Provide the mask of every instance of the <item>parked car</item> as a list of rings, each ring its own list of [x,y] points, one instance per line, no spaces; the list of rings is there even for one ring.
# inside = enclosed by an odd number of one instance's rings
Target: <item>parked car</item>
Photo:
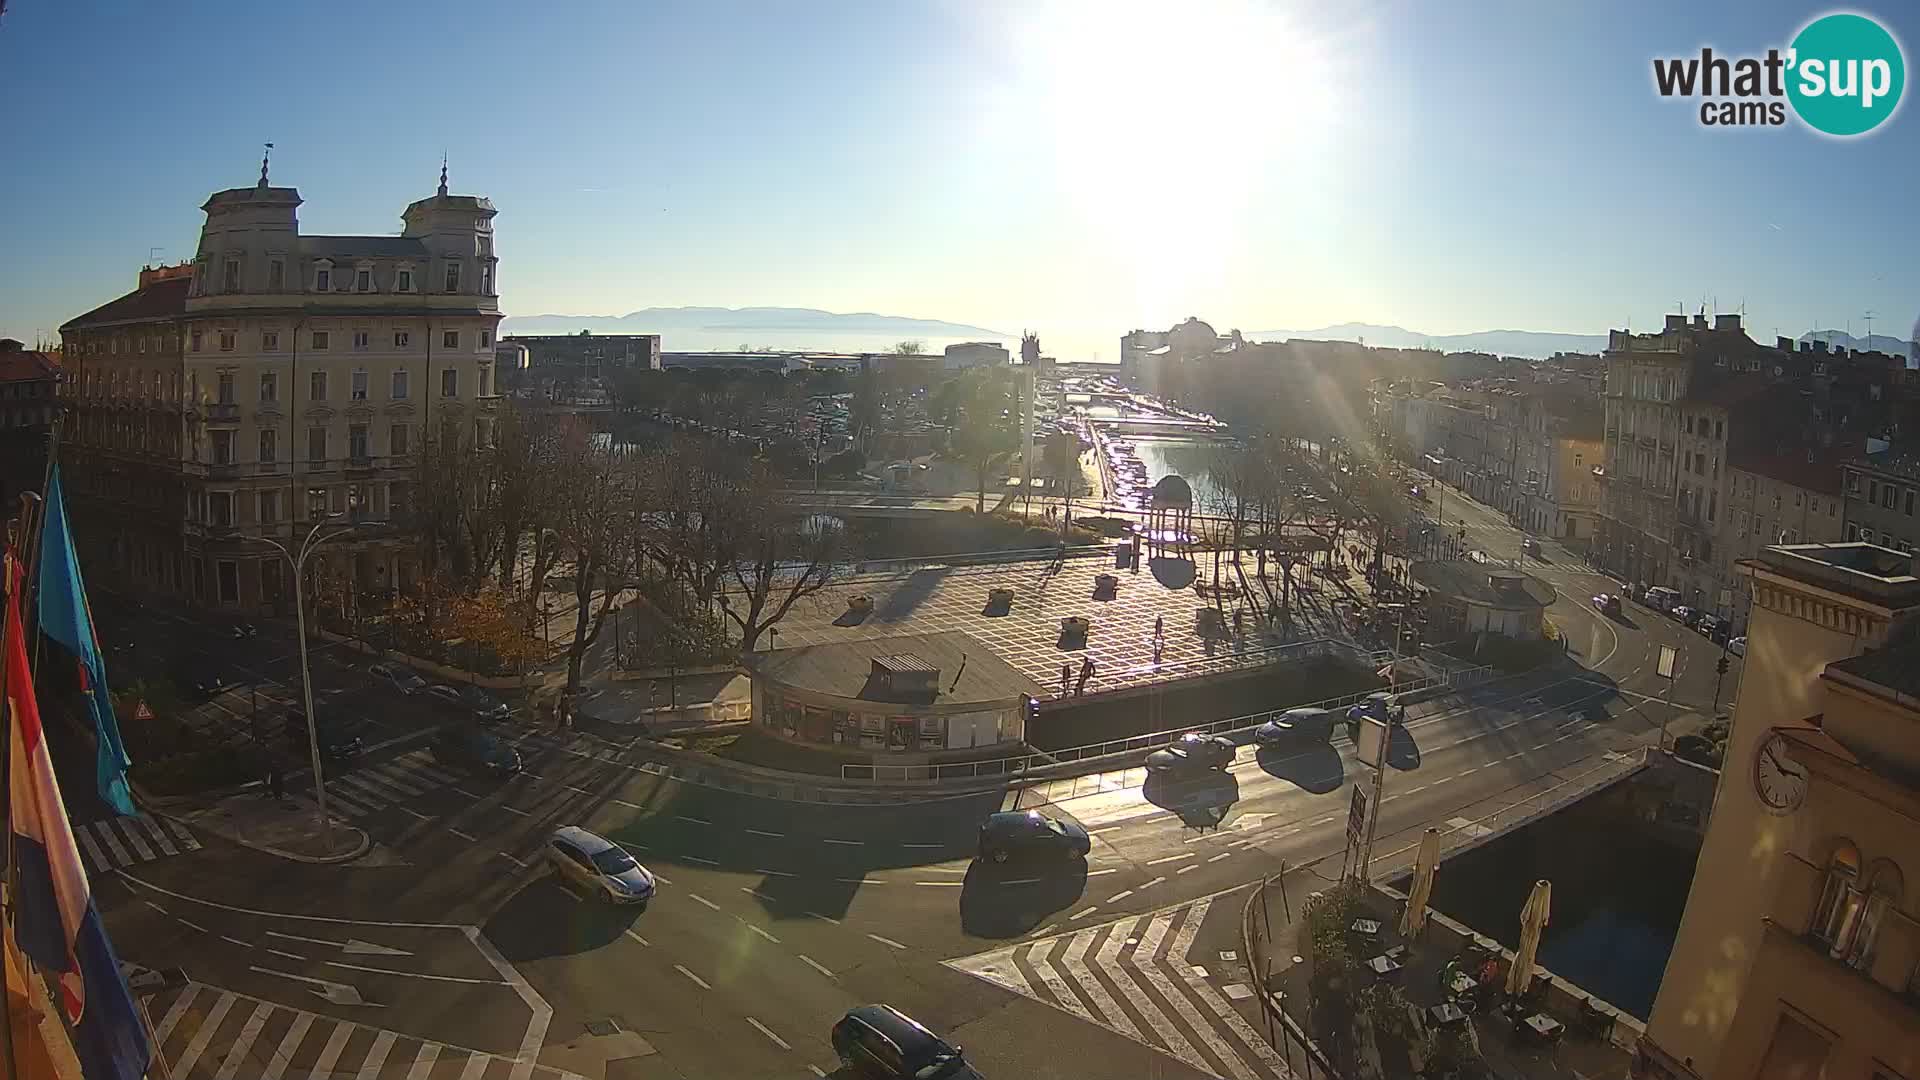
[[[612,903],[646,906],[654,895],[656,884],[655,877],[615,843],[582,828],[568,825],[551,834],[545,853],[548,861],[559,876],[591,890]]]
[[[509,775],[522,770],[522,759],[518,750],[490,733],[468,727],[448,726],[436,735],[431,745],[435,759],[445,764],[466,768],[475,768],[497,775]]]
[[[978,849],[980,858],[1003,864],[1016,855],[1037,854],[1052,856],[1085,857],[1090,850],[1090,838],[1086,830],[1077,823],[1051,818],[1034,811],[1006,811],[991,814],[980,827]]]
[[[1737,656],[1745,657],[1747,645],[1747,637],[1743,635],[1731,639],[1727,644],[1728,651]]]
[[[1305,707],[1287,710],[1277,717],[1258,725],[1252,733],[1257,745],[1270,746],[1297,740],[1328,741],[1332,738],[1334,713],[1324,708]]]
[[[237,640],[249,639],[257,636],[257,628],[251,624],[243,622],[236,622],[229,625],[229,633],[231,637]]]
[[[1524,555],[1538,560],[1543,558],[1539,542],[1536,538],[1528,537],[1522,540],[1522,550]]]
[[[1591,602],[1596,610],[1608,616],[1619,616],[1622,608],[1620,596],[1612,594],[1597,594],[1591,598]]]
[[[1684,626],[1691,628],[1695,626],[1703,613],[1698,610],[1686,605],[1680,605],[1672,608],[1669,614]]]
[[[1367,695],[1363,700],[1350,707],[1347,712],[1347,719],[1351,724],[1370,716],[1376,717],[1392,725],[1400,725],[1405,723],[1405,706],[1398,701],[1396,695],[1385,691],[1377,691]]]
[[[1150,773],[1162,774],[1224,769],[1233,761],[1236,751],[1235,744],[1223,737],[1190,732],[1182,735],[1170,745],[1151,752],[1145,760],[1145,766]]]
[[[374,677],[388,681],[403,694],[411,695],[428,687],[425,680],[411,670],[397,664],[385,662],[379,662],[369,666],[368,671]]]
[[[1702,613],[1693,625],[1694,629],[1711,639],[1716,639],[1723,634],[1725,624],[1718,616]]]
[[[983,1076],[964,1060],[962,1049],[949,1044],[890,1005],[874,1004],[853,1008],[833,1027],[829,1038],[840,1061],[855,1077],[877,1080],[984,1080]]]
[[[1669,612],[1679,604],[1680,596],[1677,590],[1663,586],[1653,586],[1646,589],[1640,600],[1648,607],[1663,612]]]

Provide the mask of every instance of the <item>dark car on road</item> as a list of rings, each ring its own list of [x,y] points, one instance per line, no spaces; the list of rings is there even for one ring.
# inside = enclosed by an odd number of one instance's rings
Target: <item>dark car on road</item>
[[[1603,614],[1610,616],[1619,616],[1621,612],[1621,600],[1618,595],[1602,593],[1592,597],[1591,602],[1594,608]]]
[[[522,760],[518,750],[491,734],[471,728],[449,727],[441,731],[434,739],[431,745],[435,759],[445,764],[463,768],[477,769],[497,775],[509,775],[522,770]]]
[[[507,719],[511,714],[511,709],[505,702],[475,686],[457,687],[446,684],[434,684],[427,687],[427,693],[455,708],[470,712],[477,719],[488,722],[495,722]]]
[[[1324,708],[1305,707],[1287,710],[1277,717],[1258,725],[1253,732],[1254,741],[1261,746],[1278,745],[1298,740],[1327,741],[1332,738],[1334,713]]]
[[[1151,773],[1161,774],[1224,769],[1233,761],[1236,751],[1235,743],[1223,737],[1191,732],[1182,735],[1168,746],[1151,752],[1145,760],[1145,767]]]
[[[187,659],[176,662],[171,673],[172,680],[184,695],[200,700],[207,700],[235,686],[234,682],[215,665],[197,660]]]
[[[980,827],[978,849],[980,858],[1001,864],[1016,856],[1032,854],[1083,857],[1090,851],[1090,838],[1085,829],[1076,823],[1047,817],[1035,811],[1008,811],[991,814]]]
[[[350,763],[360,756],[365,742],[352,725],[346,722],[330,720],[323,717],[318,728],[318,742],[321,755],[325,761],[337,765]],[[297,708],[289,712],[284,731],[291,747],[297,754],[310,750],[305,713]]]
[[[892,1006],[876,1004],[853,1008],[832,1028],[831,1041],[837,1056],[854,1077],[876,1080],[985,1080],[964,1059],[961,1048],[949,1044]]]

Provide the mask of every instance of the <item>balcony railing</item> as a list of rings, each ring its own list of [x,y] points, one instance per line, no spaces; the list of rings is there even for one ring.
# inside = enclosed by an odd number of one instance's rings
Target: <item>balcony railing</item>
[[[240,417],[240,405],[233,403],[211,403],[206,408],[206,417],[209,422],[237,422]]]

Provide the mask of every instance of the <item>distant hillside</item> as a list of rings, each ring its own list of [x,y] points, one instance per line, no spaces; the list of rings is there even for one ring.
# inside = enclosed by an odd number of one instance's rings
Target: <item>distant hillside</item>
[[[1911,358],[1920,355],[1920,345],[1893,336],[1877,334],[1857,338],[1847,332],[1834,330],[1819,330],[1800,335],[1799,342],[1821,341],[1828,344],[1830,348],[1846,348],[1852,350],[1878,351]]]
[[[648,308],[623,315],[568,315],[546,314],[507,317],[502,324],[502,334],[558,334],[587,330],[597,333],[661,333],[663,347],[676,352],[746,347],[864,351],[879,350],[901,340],[920,340],[936,350],[941,343],[962,340],[1012,341],[1016,335],[970,325],[944,321],[871,313],[837,313],[814,309],[777,307],[730,308],[710,307]]]
[[[1546,358],[1557,352],[1598,353],[1606,349],[1607,335],[1588,335],[1516,330],[1495,330],[1453,335],[1433,335],[1396,326],[1348,323],[1311,330],[1283,330],[1257,331],[1244,336],[1254,340],[1292,339],[1363,341],[1369,345],[1393,348],[1431,348],[1446,352],[1468,351],[1534,358]]]

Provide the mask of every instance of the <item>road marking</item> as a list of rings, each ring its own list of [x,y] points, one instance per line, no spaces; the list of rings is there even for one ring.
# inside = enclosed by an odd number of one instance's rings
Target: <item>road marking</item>
[[[816,961],[804,954],[799,954],[799,959],[823,975],[829,978],[835,978],[834,973]]]
[[[811,911],[807,911],[803,913],[815,919],[837,926],[842,925],[841,920],[833,917],[816,912]]]
[[[711,985],[682,965],[676,964],[672,967],[687,978],[703,989],[711,990]]]
[[[1085,876],[1090,877],[1105,875],[1117,872],[1118,868],[1103,868],[1105,869],[1093,870],[1088,871]]]
[[[1200,868],[1200,864],[1193,864],[1179,868],[1176,872],[1176,875],[1183,874]]]
[[[1040,883],[1043,879],[1039,878],[1028,878],[1026,879],[1012,879],[1002,882],[1003,885],[1023,885],[1036,884]],[[936,883],[943,884],[960,885],[964,883],[955,882],[953,883]],[[924,884],[936,884],[934,883],[921,883]]]
[[[642,809],[641,805],[623,799],[613,798],[608,801],[633,809]]]
[[[1089,835],[1098,836],[1122,829],[1125,826],[1115,825],[1089,831]]]
[[[775,898],[753,887],[744,886],[739,890],[762,900],[771,903],[777,902]]]
[[[773,870],[769,869],[757,869],[752,872],[765,876],[782,877],[792,877],[796,875],[791,872]]]
[[[291,1059],[317,1015],[303,1011],[296,1011],[295,1020],[272,1055],[263,1074],[263,1080],[280,1080],[291,1063]]]
[[[902,843],[900,846],[907,848],[926,849],[943,849],[947,845],[940,843]]]
[[[1083,909],[1070,917],[1070,921],[1077,920],[1092,914],[1099,909],[1096,904]]]
[[[864,841],[830,838],[821,838],[821,842],[825,843],[849,846],[862,846]]]
[[[1165,882],[1168,879],[1164,877],[1157,877],[1137,887],[1140,891]]]
[[[307,958],[302,955],[288,952],[270,947],[264,947],[264,951],[290,959],[299,960],[304,962]]]
[[[347,969],[408,978],[416,978],[435,981],[481,985],[512,985],[502,980],[451,976],[403,971],[362,965],[338,961],[326,961],[324,965]]]
[[[209,932],[204,927],[183,918],[176,917],[177,921],[189,928],[204,934]]]
[[[528,864],[509,853],[503,851],[497,853],[500,857],[504,858],[520,867],[525,868]]]
[[[499,808],[508,812],[521,816],[532,816],[531,812],[526,811],[515,808],[502,803]]]
[[[1187,852],[1148,861],[1146,865],[1151,866],[1195,857],[1194,852]]]
[[[1212,856],[1205,860],[1208,864],[1220,861],[1229,857],[1234,853],[1231,852],[1225,852]]]
[[[356,1080],[378,1080],[384,1067],[385,1062],[397,1038],[396,1033],[389,1030],[381,1030],[377,1036],[364,1061],[361,1069],[357,1075]]]
[[[712,866],[717,866],[718,864],[716,860],[690,855],[685,855],[681,857],[686,861]]]
[[[220,935],[222,939],[243,948],[252,948],[251,943],[226,935]]]
[[[706,825],[710,825],[713,823],[706,819],[685,815],[675,815],[676,820],[697,824]]]
[[[816,1066],[809,1064],[808,1068],[815,1077],[823,1080],[828,1075]]]
[[[722,909],[717,904],[696,893],[689,893],[688,896],[693,900],[715,911],[719,911]]]
[[[203,1054],[238,997],[230,993],[222,993],[193,1037],[168,1071],[178,1070],[180,1076],[187,1076]]]
[[[1550,741],[1544,741],[1529,748],[1531,750],[1535,751],[1540,750],[1550,745]]]
[[[868,933],[866,936],[877,942],[888,946],[897,950],[906,950],[908,947],[898,942],[876,934]]]
[[[438,1059],[440,1048],[438,1043],[423,1042],[407,1075],[407,1080],[430,1080],[432,1070]]]
[[[962,887],[965,882],[955,881],[916,881],[914,884],[918,886],[935,887]],[[1013,882],[1007,882],[1003,884],[1010,884]]]
[[[153,910],[164,915],[168,914],[165,908],[158,904],[149,900],[142,900],[144,904]]]
[[[749,1023],[784,1051],[791,1051],[791,1046],[782,1038],[753,1017],[746,1017]]]
[[[247,1020],[220,1067],[214,1080],[234,1080],[240,1066],[247,1057],[274,1007],[266,1002],[259,1002]]]
[[[749,834],[755,835],[767,838],[780,839],[784,838],[783,834],[779,833],[750,828],[745,828],[743,831]]]
[[[477,843],[477,837],[464,832],[460,830],[448,827],[447,832],[471,843]]]
[[[1029,932],[1029,938],[1035,938],[1044,937],[1057,926],[1057,923],[1049,923]]]
[[[650,942],[635,931],[629,928],[623,932],[625,936],[643,946],[650,946]]]
[[[652,872],[657,882],[670,885],[672,884],[672,880],[665,876],[657,872]]]
[[[774,944],[779,944],[779,939],[767,931],[753,924],[741,920],[742,924],[744,925],[752,932]]]
[[[834,878],[837,883],[854,884],[858,885],[863,884],[879,885],[887,883],[883,880],[874,878],[859,878],[855,879],[843,878]]]
[[[592,790],[574,785],[565,785],[568,789],[578,793],[590,795],[595,794]]]
[[[1136,891],[1132,889],[1128,889],[1120,892],[1109,897],[1106,903],[1114,903],[1131,896]]]

